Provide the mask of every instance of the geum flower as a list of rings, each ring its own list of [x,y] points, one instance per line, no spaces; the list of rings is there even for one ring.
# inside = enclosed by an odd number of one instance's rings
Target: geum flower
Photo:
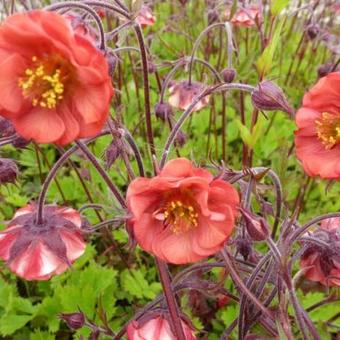
[[[259,9],[259,7],[255,5],[253,5],[246,7],[242,7],[238,9],[231,19],[231,23],[232,23],[236,26],[250,27],[255,25],[257,19],[259,22],[262,20],[261,15]],[[230,11],[229,7],[226,11],[226,16],[229,17],[230,15]]]
[[[80,215],[76,210],[65,207],[59,207],[55,205],[49,205],[44,207],[44,219],[42,224],[36,224],[36,206],[32,205],[28,205],[18,210],[4,231],[0,232],[0,258],[6,261],[9,269],[17,275],[27,280],[48,280],[54,275],[62,273],[78,258],[84,253],[86,245],[83,239],[81,231],[81,219]]]
[[[142,28],[146,28],[146,27],[154,25],[154,24],[156,21],[156,17],[154,16],[150,7],[145,5],[142,5],[140,10],[136,18],[137,23],[141,25]]]
[[[302,163],[304,169],[309,176],[319,176],[326,179],[332,179],[340,182],[340,72],[333,72],[320,79],[312,89],[304,95],[302,107],[298,111],[296,117],[296,122],[298,129],[295,133],[295,143],[297,156]]]
[[[113,92],[111,81],[108,74],[108,65],[103,53],[94,46],[93,42],[85,36],[72,29],[71,21],[57,13],[40,10],[35,10],[25,13],[15,14],[7,18],[0,27],[0,111],[3,116],[11,121],[19,134],[26,139],[32,139],[39,143],[54,143],[62,145],[67,144],[79,138],[93,136],[100,132],[108,116],[110,102]]]
[[[306,234],[306,236],[310,236],[327,244],[327,246],[320,245],[312,242],[307,241],[306,248],[302,256],[300,265],[303,270],[304,268],[304,276],[310,280],[318,282],[326,286],[340,286],[340,218],[329,218],[321,222],[321,226],[310,235]]]
[[[146,317],[145,320],[139,321],[133,321],[128,325],[127,330],[127,340],[176,340],[177,338],[172,331],[168,320],[162,315],[152,318]],[[194,334],[194,331],[185,321],[181,320],[181,324],[183,329],[186,340],[195,340],[196,338]]]
[[[169,87],[169,104],[174,107],[178,109],[185,110],[191,105],[195,98],[197,96],[203,92],[206,88],[204,84],[197,82],[191,82],[190,84],[188,80],[184,80],[179,82],[173,81]],[[209,96],[206,96],[199,100],[192,111],[198,111],[208,105],[209,101]]]
[[[181,264],[198,261],[221,250],[225,242],[233,231],[239,200],[238,192],[228,183],[220,179],[216,179],[206,170],[194,167],[190,161],[184,158],[180,158],[168,162],[156,177],[150,178],[139,177],[130,183],[127,193],[127,201],[128,207],[133,216],[131,222],[134,235],[141,248],[167,262]]]

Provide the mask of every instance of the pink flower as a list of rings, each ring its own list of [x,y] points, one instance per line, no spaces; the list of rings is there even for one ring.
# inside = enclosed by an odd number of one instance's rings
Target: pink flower
[[[184,158],[180,158],[168,162],[157,176],[150,178],[139,177],[130,183],[127,193],[127,201],[129,209],[133,216],[132,227],[135,237],[141,248],[170,263],[181,264],[198,261],[221,250],[225,242],[233,231],[239,199],[237,191],[228,183],[219,179],[215,180],[209,172],[201,168],[194,167],[190,161]]]
[[[127,340],[176,340],[176,337],[172,331],[169,322],[162,316],[158,316],[141,323],[133,321],[128,325],[127,330]],[[194,331],[189,327],[187,323],[182,320],[182,325],[186,340],[195,340]]]
[[[333,72],[322,78],[318,82],[309,92],[304,95],[302,107],[298,111],[296,117],[296,122],[298,129],[295,133],[295,143],[297,156],[301,162],[306,173],[310,176],[319,176],[326,179],[332,179],[340,182],[340,72]]]
[[[17,275],[27,280],[48,280],[54,275],[62,273],[78,258],[84,253],[86,245],[81,234],[81,218],[78,212],[73,209],[51,205],[44,207],[44,219],[43,224],[39,225],[36,222],[36,206],[32,205],[28,205],[18,210],[6,229],[0,233],[0,258],[7,262],[8,267]]]
[[[136,18],[137,24],[138,22],[141,26],[143,28],[154,25],[155,21],[156,21],[156,17],[154,16],[150,7],[143,4]]]
[[[184,80],[185,81],[175,82],[175,80],[169,88],[170,95],[169,98],[169,103],[174,107],[182,110],[186,110],[192,103],[195,97],[204,91],[205,87],[202,83],[196,82],[189,83],[188,81]],[[208,105],[209,101],[209,96],[206,96],[198,102],[192,111],[198,111]]]
[[[259,7],[255,5],[244,8],[239,8],[234,15],[231,20],[231,24],[232,23],[236,26],[250,27],[255,25],[256,24],[256,20],[261,20],[261,15],[259,11]],[[227,9],[226,13],[228,18],[230,15],[230,9]]]
[[[339,257],[340,249],[340,218],[332,218],[322,221],[321,227],[312,233],[311,236],[328,244],[327,247],[312,243],[308,244],[304,253],[301,258],[301,262],[300,264],[301,268],[305,270],[304,275],[308,280],[319,282],[326,286],[340,286],[340,255]]]
[[[80,138],[94,136],[100,132],[108,117],[110,103],[113,91],[107,62],[102,52],[97,49],[84,33],[83,29],[73,30],[70,20],[56,13],[40,10],[36,10],[28,12],[15,14],[7,18],[0,27],[0,113],[12,122],[16,130],[23,138],[40,143],[53,143],[64,145]]]

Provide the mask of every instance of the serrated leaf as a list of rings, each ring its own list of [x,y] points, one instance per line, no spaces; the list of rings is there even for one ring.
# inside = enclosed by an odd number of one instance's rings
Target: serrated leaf
[[[24,315],[6,314],[0,318],[0,333],[4,336],[13,334],[16,331],[26,325],[26,323],[30,321],[33,317],[32,315]]]

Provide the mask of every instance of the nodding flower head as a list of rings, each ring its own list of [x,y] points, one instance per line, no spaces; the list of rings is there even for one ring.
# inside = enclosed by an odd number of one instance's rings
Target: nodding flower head
[[[83,239],[81,229],[81,219],[80,215],[76,210],[65,207],[59,207],[55,205],[49,205],[44,207],[44,217],[41,224],[37,223],[36,206],[30,204],[23,208],[18,209],[13,218],[9,223],[7,228],[0,233],[0,257],[5,261],[10,270],[19,276],[27,280],[48,280],[53,276],[63,272],[79,257],[84,253],[86,244]]]
[[[169,88],[170,95],[169,100],[170,105],[178,109],[185,110],[192,104],[195,98],[205,90],[205,85],[201,83],[197,82],[193,82],[189,83],[189,81],[185,80],[178,82],[174,81]],[[198,111],[208,105],[209,101],[209,96],[206,96],[199,100],[193,109],[193,111]]]
[[[310,280],[319,282],[326,286],[340,286],[340,218],[332,218],[322,221],[320,228],[311,233],[306,235],[321,241],[325,244],[315,243],[311,241],[303,241],[303,245],[305,250],[301,258],[301,268],[304,269],[304,276]]]

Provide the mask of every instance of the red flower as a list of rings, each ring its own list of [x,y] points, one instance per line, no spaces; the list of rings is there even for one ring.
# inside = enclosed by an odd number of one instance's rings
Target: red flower
[[[141,323],[133,321],[128,325],[127,330],[127,340],[176,340],[176,337],[172,331],[169,323],[163,316],[159,316]],[[194,331],[189,327],[187,323],[182,320],[182,325],[186,340],[195,340]]]
[[[54,143],[62,145],[69,143],[78,138],[94,136],[101,130],[108,116],[110,102],[113,91],[110,79],[108,75],[108,67],[105,57],[83,34],[78,34],[73,30],[69,20],[56,13],[39,10],[12,15],[3,22],[0,28],[0,110],[4,116],[10,120],[19,134],[26,139],[32,139],[40,143]]]
[[[250,6],[246,8],[239,8],[234,15],[231,20],[231,24],[232,23],[236,26],[240,26],[249,27],[253,26],[256,24],[256,20],[261,20],[261,15],[259,11],[259,7],[254,5],[255,6]],[[226,13],[228,18],[230,15],[230,9],[227,9]]]
[[[326,286],[340,286],[340,255],[339,257],[340,249],[340,218],[330,218],[322,222],[320,228],[311,234],[314,238],[318,239],[329,245],[327,247],[313,244],[308,245],[301,259],[301,268],[305,270],[304,274],[309,280],[319,282]]]
[[[182,157],[168,162],[158,175],[153,178],[138,178],[131,182],[127,192],[127,200],[128,206],[133,216],[133,230],[135,237],[141,248],[170,263],[180,264],[198,261],[219,251],[233,230],[239,198],[237,191],[228,183],[222,180],[214,180],[212,175],[204,169],[194,167],[190,161]]]
[[[301,161],[305,171],[310,176],[319,176],[323,178],[340,181],[340,72],[334,72],[320,79],[317,83],[303,98],[303,106],[298,111],[296,117],[296,122],[298,129],[295,133],[295,143],[297,156]]]
[[[18,210],[6,229],[0,233],[0,258],[6,261],[11,271],[23,278],[27,280],[48,280],[54,275],[64,272],[70,265],[73,262],[84,253],[86,245],[81,235],[81,218],[78,212],[73,209],[52,205],[44,207],[44,221],[42,225],[36,224],[36,206],[29,205]]]
[[[143,28],[154,25],[155,21],[156,21],[156,17],[154,16],[150,7],[143,4],[136,18],[137,24],[138,22],[141,26]]]
[[[187,80],[179,82],[173,82],[169,89],[170,93],[169,102],[173,107],[183,110],[186,110],[192,103],[195,97],[205,90],[205,86],[201,83],[197,82],[193,82],[190,84]],[[192,111],[198,111],[208,105],[209,101],[209,96],[206,96],[198,102]]]

